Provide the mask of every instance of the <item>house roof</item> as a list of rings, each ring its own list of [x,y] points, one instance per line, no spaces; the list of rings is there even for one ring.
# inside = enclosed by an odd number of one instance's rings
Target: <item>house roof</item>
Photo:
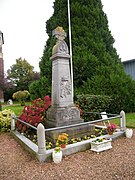
[[[132,62],[135,62],[135,59],[130,59],[132,60],[128,60],[121,62],[124,64]]]

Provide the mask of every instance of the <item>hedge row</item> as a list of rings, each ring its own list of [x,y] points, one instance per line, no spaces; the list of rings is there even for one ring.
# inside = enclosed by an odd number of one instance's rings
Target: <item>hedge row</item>
[[[78,95],[76,98],[75,103],[79,105],[79,106],[83,111],[84,112],[82,116],[82,118],[86,121],[94,120],[95,119],[99,119],[101,118],[100,115],[91,114],[89,115],[85,114],[85,112],[98,112],[98,113],[102,112],[113,113],[111,108],[111,104],[113,101],[113,100],[110,96],[96,95],[92,95],[86,94],[88,95]]]

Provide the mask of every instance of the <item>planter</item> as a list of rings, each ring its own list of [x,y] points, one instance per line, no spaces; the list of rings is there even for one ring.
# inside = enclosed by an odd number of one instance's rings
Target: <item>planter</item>
[[[131,138],[133,134],[133,130],[132,129],[128,129],[128,127],[125,132],[127,138]]]
[[[108,134],[111,135],[114,133],[112,131],[108,131]]]
[[[62,161],[62,151],[58,152],[55,152],[55,149],[52,154],[52,156],[54,163],[58,164],[59,163]]]
[[[106,150],[113,148],[112,147],[111,143],[112,139],[111,138],[109,139],[105,139],[101,142],[96,142],[92,141],[91,144],[91,150],[96,152],[100,152]]]
[[[61,144],[60,147],[62,148],[66,148],[66,144]]]

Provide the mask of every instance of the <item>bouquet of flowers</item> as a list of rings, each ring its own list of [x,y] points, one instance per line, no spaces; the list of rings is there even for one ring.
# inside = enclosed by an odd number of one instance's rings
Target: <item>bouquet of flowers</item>
[[[107,131],[109,135],[112,135],[116,128],[116,125],[114,124],[109,124],[107,127]]]
[[[57,142],[62,148],[65,147],[68,141],[68,134],[64,133],[62,133],[62,134],[58,136],[58,138]],[[63,147],[63,145],[64,145],[64,146]]]

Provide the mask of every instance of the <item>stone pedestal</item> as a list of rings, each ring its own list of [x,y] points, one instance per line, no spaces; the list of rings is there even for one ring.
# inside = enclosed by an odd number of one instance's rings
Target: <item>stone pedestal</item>
[[[80,112],[77,107],[73,106],[74,107],[67,106],[69,107],[54,107],[52,106],[47,112],[47,116],[46,127],[56,127],[65,126],[73,124],[75,124],[83,122],[83,119],[80,118]]]
[[[83,122],[83,121],[80,117],[80,112],[73,102],[72,90],[71,81],[70,68],[69,61],[70,57],[68,47],[64,39],[66,35],[65,31],[60,26],[53,31],[53,33],[57,39],[56,45],[53,47],[51,61],[52,59],[52,93],[51,97],[52,99],[52,103],[51,107],[47,112],[46,127],[48,128],[52,127],[56,127],[74,124]]]

